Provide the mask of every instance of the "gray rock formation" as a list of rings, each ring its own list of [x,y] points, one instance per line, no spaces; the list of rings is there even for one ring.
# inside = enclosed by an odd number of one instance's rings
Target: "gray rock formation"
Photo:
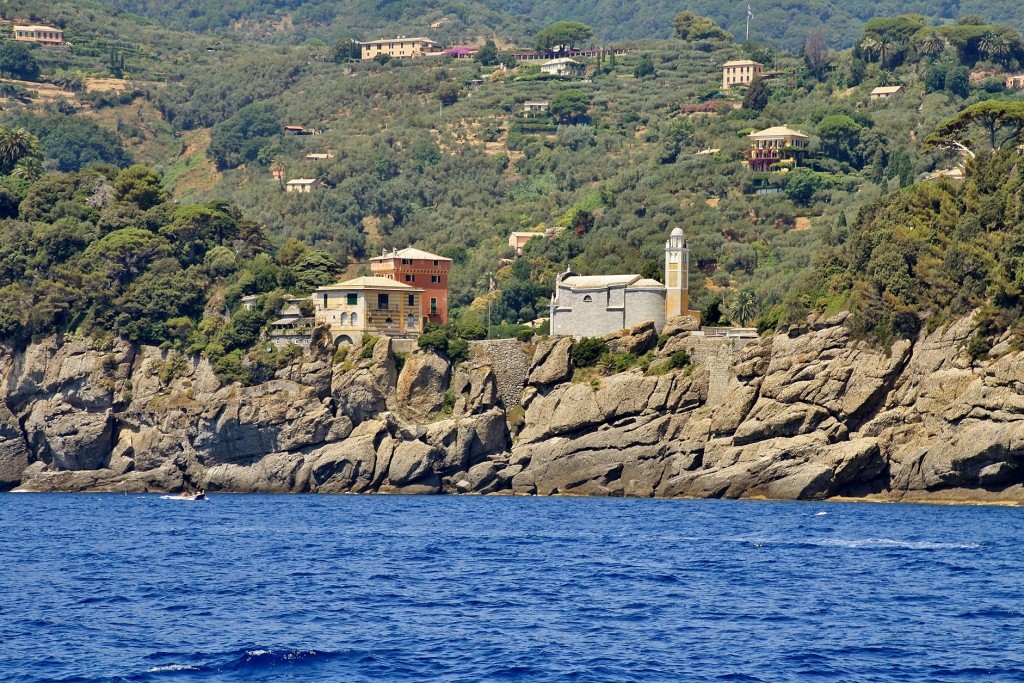
[[[667,344],[657,351],[653,330],[641,326],[607,338],[615,353],[656,353],[647,373],[638,368],[617,374],[571,367],[571,339],[540,339],[528,367],[522,347],[508,341],[475,350],[473,359],[452,368],[445,359],[421,351],[410,355],[399,373],[389,340],[339,356],[323,338],[266,382],[250,387],[220,384],[207,361],[121,342],[102,347],[83,339],[48,339],[21,352],[0,350],[0,487],[34,490],[167,491],[189,485],[216,491],[293,492],[490,493],[815,499],[845,497],[915,500],[1024,501],[1024,354],[1011,347],[1008,335],[994,346],[988,360],[972,361],[962,348],[977,327],[971,317],[884,350],[852,340],[841,315],[748,342],[692,336],[688,318],[669,323]],[[697,364],[672,370],[665,359],[684,348]],[[527,384],[525,392],[503,364],[516,363]]]

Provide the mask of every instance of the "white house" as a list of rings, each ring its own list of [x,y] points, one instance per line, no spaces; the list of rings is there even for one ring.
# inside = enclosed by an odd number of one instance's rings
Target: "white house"
[[[528,117],[532,114],[538,115],[546,113],[549,108],[549,101],[525,101],[523,107],[524,116]]]
[[[558,58],[549,61],[541,65],[541,69],[542,73],[559,76],[578,77],[584,75],[584,66],[580,63],[570,58]]]
[[[317,179],[300,178],[289,180],[286,184],[286,192],[293,193],[309,193],[321,187],[321,182]]]
[[[901,85],[895,86],[882,86],[872,89],[869,95],[870,100],[886,99],[893,95],[903,93],[905,88]]]

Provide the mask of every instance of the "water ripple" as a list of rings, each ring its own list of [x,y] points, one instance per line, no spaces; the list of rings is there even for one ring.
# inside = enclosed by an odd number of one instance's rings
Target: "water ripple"
[[[1019,680],[1024,661],[1016,646],[1024,637],[1024,592],[1020,580],[1021,510],[1007,508],[768,503],[763,502],[351,496],[213,496],[204,506],[185,506],[151,496],[43,495],[3,497],[0,521],[6,537],[0,547],[0,679],[14,683],[128,681],[514,681],[545,682],[721,681],[754,682],[818,681]]]

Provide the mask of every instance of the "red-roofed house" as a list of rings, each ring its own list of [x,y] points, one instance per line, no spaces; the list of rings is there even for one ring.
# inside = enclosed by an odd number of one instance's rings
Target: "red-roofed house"
[[[370,260],[370,267],[375,276],[384,277],[424,290],[422,301],[422,314],[429,322],[443,324],[447,322],[448,306],[448,277],[452,263],[451,259],[410,247],[387,252]]]

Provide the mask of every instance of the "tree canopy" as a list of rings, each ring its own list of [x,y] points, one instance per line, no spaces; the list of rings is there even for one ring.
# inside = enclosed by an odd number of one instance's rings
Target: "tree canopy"
[[[536,48],[541,51],[551,51],[556,49],[571,50],[579,44],[585,43],[594,35],[591,28],[585,24],[579,22],[565,21],[559,21],[549,25],[538,33],[536,39]]]
[[[674,19],[675,37],[685,41],[710,40],[733,40],[733,35],[718,26],[713,19],[698,15],[690,11],[683,11],[676,15]]]

